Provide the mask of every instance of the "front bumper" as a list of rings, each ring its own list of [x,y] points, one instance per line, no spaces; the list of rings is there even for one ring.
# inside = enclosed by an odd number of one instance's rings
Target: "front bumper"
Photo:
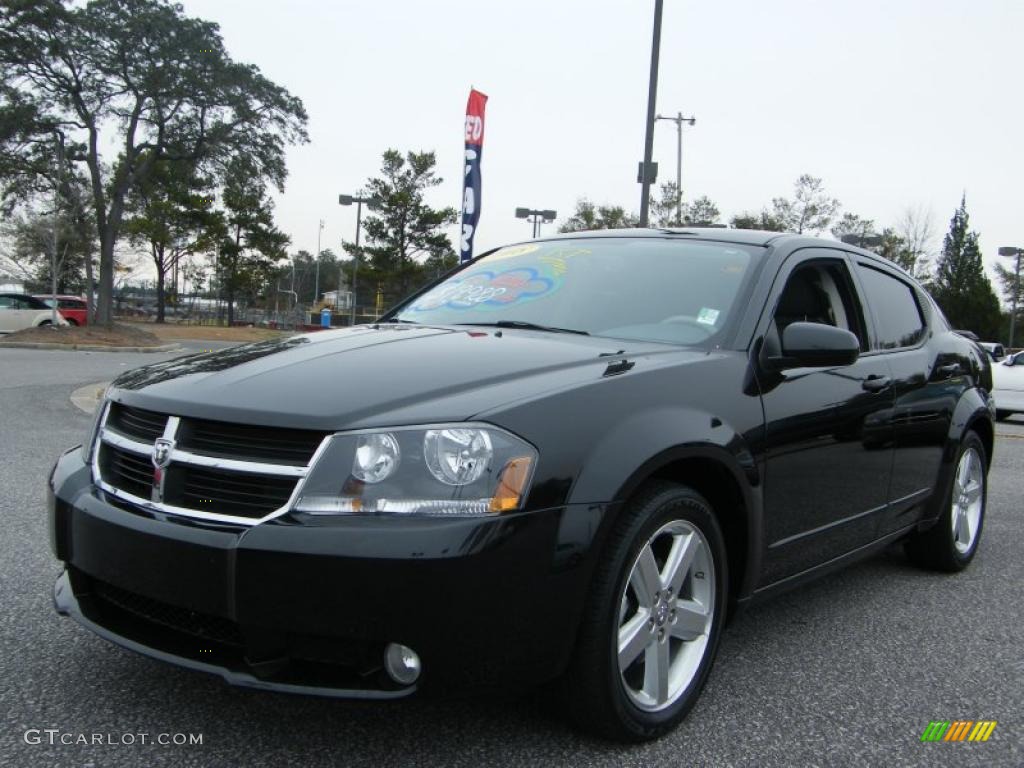
[[[557,675],[568,661],[586,594],[597,534],[608,508],[597,505],[580,505],[485,519],[344,518],[314,525],[285,517],[247,528],[165,519],[114,502],[92,486],[79,449],[60,457],[48,482],[51,547],[66,568],[53,590],[56,609],[104,638],[135,651],[192,669],[219,674],[229,683],[281,691],[343,697],[396,698],[424,689],[443,690],[482,686],[532,685]],[[393,641],[413,648],[422,659],[422,676],[412,687],[394,684],[381,669],[385,645]]]

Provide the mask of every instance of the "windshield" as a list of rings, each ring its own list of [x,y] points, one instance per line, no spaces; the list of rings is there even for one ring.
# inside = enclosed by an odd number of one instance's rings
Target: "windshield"
[[[760,248],[721,243],[654,238],[609,238],[551,241],[511,246],[494,252],[407,303],[393,317],[399,321],[429,324],[532,325],[553,329],[580,331],[591,335],[692,345],[705,341],[723,329]]]

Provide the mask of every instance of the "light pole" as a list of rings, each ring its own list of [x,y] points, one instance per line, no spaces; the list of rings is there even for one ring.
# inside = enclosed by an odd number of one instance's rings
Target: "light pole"
[[[644,158],[640,166],[639,181],[642,187],[639,227],[647,227],[649,218],[649,198],[651,185],[655,180],[657,171],[656,165],[652,163],[653,141],[660,46],[663,0],[655,0],[655,9],[648,97]]]
[[[533,226],[532,233],[532,237],[536,238],[540,236],[540,227],[542,223],[552,223],[557,217],[557,212],[549,209],[531,209],[523,207],[516,207],[515,212],[516,218],[526,219],[530,219]]]
[[[51,300],[52,305],[51,312],[51,328],[57,329],[58,299],[57,301],[58,239],[60,188],[63,172],[64,144],[65,139],[62,131],[55,127],[53,131],[57,142],[56,153],[56,167],[57,176],[54,187],[54,203],[52,237],[51,274],[51,289],[52,293]]]
[[[997,250],[1000,256],[1015,257],[1015,281],[1012,302],[1008,347],[1012,349],[1014,344],[1015,326],[1018,297],[1020,293],[1020,281],[1021,257],[1024,253],[1024,249],[1017,247],[1001,247]]]
[[[683,221],[682,210],[682,192],[681,179],[682,137],[683,123],[687,123],[692,127],[695,123],[695,116],[687,118],[683,116],[682,112],[678,112],[676,117],[656,115],[656,120],[668,120],[676,123],[677,133],[677,220],[681,227]]]
[[[316,259],[315,276],[315,285],[313,302],[314,306],[317,303],[319,295],[319,274],[321,251],[321,236],[324,229],[324,222],[321,218],[319,222]]]
[[[355,325],[356,313],[356,302],[357,270],[359,259],[359,249],[361,226],[361,212],[363,203],[369,206],[371,201],[371,197],[361,196],[354,196],[341,194],[339,197],[339,204],[349,206],[353,204],[357,204],[357,217],[355,241],[355,249],[353,255],[352,282],[352,300],[350,326]]]

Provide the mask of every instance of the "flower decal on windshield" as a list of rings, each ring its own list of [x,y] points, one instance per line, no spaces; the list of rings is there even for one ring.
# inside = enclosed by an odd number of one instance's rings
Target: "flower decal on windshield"
[[[543,275],[534,267],[522,267],[495,273],[490,271],[475,272],[462,279],[447,282],[426,294],[412,307],[412,311],[424,311],[442,308],[457,309],[494,309],[530,300],[549,293],[557,287],[560,281],[556,278]]]

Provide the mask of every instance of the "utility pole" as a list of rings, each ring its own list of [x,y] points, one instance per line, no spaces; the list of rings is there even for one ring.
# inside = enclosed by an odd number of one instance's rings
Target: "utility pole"
[[[655,116],[660,44],[663,4],[663,0],[655,0],[655,10],[648,96],[644,158],[640,168],[639,180],[642,186],[642,194],[639,227],[647,227],[649,222],[649,204],[650,188],[656,177],[656,168],[652,162],[653,146],[653,133]]]
[[[695,123],[695,117],[692,116],[688,118],[684,117],[682,112],[678,112],[676,117],[656,115],[656,120],[668,120],[676,123],[677,134],[677,221],[681,227],[683,222],[682,207],[683,195],[681,181],[682,153],[682,130],[683,123],[687,123],[692,127]]]

